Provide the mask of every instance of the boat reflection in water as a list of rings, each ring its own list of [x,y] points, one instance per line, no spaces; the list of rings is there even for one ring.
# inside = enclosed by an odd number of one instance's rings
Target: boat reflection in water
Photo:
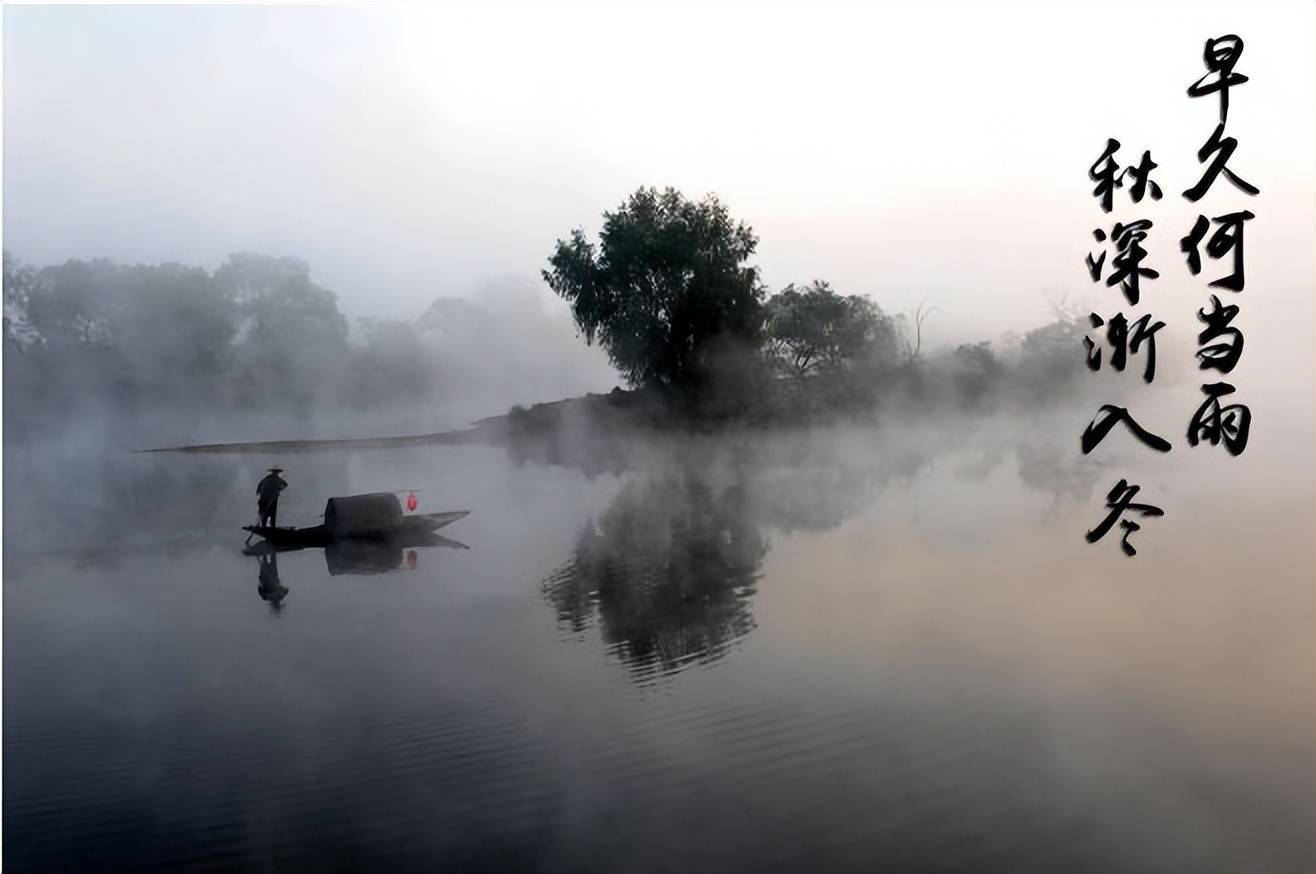
[[[464,543],[435,534],[431,534],[423,538],[416,537],[391,540],[347,540],[332,542],[323,549],[329,575],[369,575],[393,572],[404,569],[413,570],[417,568],[419,560],[415,547],[443,547],[461,549],[469,549]]]
[[[290,591],[280,580],[277,562],[277,554],[308,549],[323,549],[327,570],[330,575],[374,575],[404,570],[415,570],[419,565],[418,547],[470,548],[461,542],[434,533],[412,534],[372,539],[357,538],[334,541],[319,547],[289,546],[276,546],[264,541],[244,547],[243,554],[259,558],[258,593],[275,611],[280,610]]]
[[[579,637],[596,624],[607,649],[623,663],[637,682],[645,683],[693,665],[719,661],[755,627],[749,604],[768,546],[749,510],[744,490],[736,485],[717,488],[687,473],[632,483],[623,489],[606,512],[582,531],[573,557],[543,583],[544,595],[556,611],[559,623]]]

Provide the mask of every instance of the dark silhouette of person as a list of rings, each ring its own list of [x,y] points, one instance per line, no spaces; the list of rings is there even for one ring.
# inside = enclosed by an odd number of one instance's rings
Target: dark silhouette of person
[[[257,488],[258,502],[259,526],[265,526],[268,519],[268,526],[272,528],[277,526],[277,506],[280,492],[288,486],[287,482],[279,475],[283,470],[277,467],[269,468],[269,473],[259,482]]]
[[[273,552],[260,555],[258,594],[262,600],[267,601],[275,610],[282,608],[284,600],[289,593],[289,589],[281,584],[277,564],[277,555]]]

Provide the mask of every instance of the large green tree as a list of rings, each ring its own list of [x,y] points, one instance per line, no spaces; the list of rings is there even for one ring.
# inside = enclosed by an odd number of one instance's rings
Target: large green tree
[[[734,220],[713,194],[695,203],[673,189],[640,188],[614,212],[606,213],[597,247],[580,228],[567,240],[559,240],[543,276],[554,292],[570,302],[576,323],[590,343],[598,340],[622,375],[633,385],[697,386],[710,375],[716,352],[738,342],[757,348],[763,323],[763,290],[757,268],[746,265],[758,242],[750,227]]]

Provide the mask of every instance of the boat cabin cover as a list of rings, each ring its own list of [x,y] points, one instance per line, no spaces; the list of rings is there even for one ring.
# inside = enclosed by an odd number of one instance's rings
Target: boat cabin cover
[[[330,498],[327,502],[324,516],[326,529],[331,537],[343,537],[386,533],[395,529],[403,514],[401,504],[394,493],[373,493],[362,495]]]

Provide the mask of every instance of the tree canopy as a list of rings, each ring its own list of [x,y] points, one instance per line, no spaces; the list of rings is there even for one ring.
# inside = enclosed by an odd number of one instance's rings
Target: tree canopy
[[[334,291],[317,283],[304,259],[235,253],[213,270],[177,264],[120,264],[107,259],[73,260],[42,267],[28,266],[4,252],[4,392],[7,400],[6,433],[35,435],[78,422],[84,414],[137,421],[159,412],[167,423],[199,421],[201,416],[272,415],[298,420],[313,410],[383,411],[421,425],[437,415],[467,417],[495,411],[500,404],[610,383],[600,355],[587,353],[569,329],[540,309],[534,284],[515,281],[496,289],[486,286],[477,298],[442,298],[415,320],[346,319]]]
[[[896,358],[898,333],[895,325],[872,300],[858,295],[842,296],[834,292],[827,282],[816,281],[802,290],[790,285],[768,300],[766,308],[769,350],[778,363],[790,372],[800,376],[827,369],[837,369],[856,363]]]
[[[551,288],[570,303],[576,324],[589,342],[599,341],[615,366],[632,385],[694,386],[709,376],[717,340],[724,342],[742,341],[756,347],[762,334],[764,292],[757,269],[745,263],[755,251],[758,241],[751,228],[732,219],[726,207],[712,194],[694,203],[673,189],[640,188],[614,212],[606,213],[597,247],[580,228],[567,240],[559,240],[543,276]]]
[[[146,405],[211,406],[232,402],[246,408],[291,404],[305,410],[328,387],[334,391],[354,359],[368,361],[373,348],[349,349],[347,324],[334,293],[313,283],[304,261],[233,254],[216,272],[178,264],[124,265],[105,259],[75,260],[34,270],[5,255],[5,390],[27,418],[67,414],[76,404],[100,400],[124,411]]]

